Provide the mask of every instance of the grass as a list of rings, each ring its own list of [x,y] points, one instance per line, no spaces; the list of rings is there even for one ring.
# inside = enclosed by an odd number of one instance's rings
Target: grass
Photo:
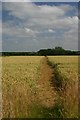
[[[78,57],[76,56],[57,56],[55,57],[48,57],[49,61],[49,65],[50,63],[53,67],[55,71],[55,82],[54,80],[55,87],[60,91],[58,91],[60,102],[62,101],[62,106],[61,104],[62,108],[61,109],[63,118],[77,118],[78,116]]]
[[[30,111],[31,115],[30,113],[29,118],[62,118],[60,111],[61,109],[61,105],[58,103],[55,104],[55,106],[49,108],[47,107],[42,106],[39,104],[34,103],[31,108],[30,110],[31,112]]]
[[[0,118],[1,120],[2,112],[2,78],[1,80],[2,76],[2,58],[0,56]]]
[[[43,59],[45,57],[35,56],[30,56],[26,57],[22,56],[18,57],[12,56],[14,57],[3,57],[2,60],[2,77],[3,103],[3,118],[77,118],[78,116],[78,57],[72,56],[56,56],[54,57],[50,56]],[[52,91],[54,87],[55,89],[53,92],[55,92],[58,94],[53,97],[56,97],[54,105],[50,105],[52,104],[52,100],[51,100],[51,104],[49,103],[50,101],[48,100],[53,99],[52,98]],[[51,83],[48,83],[51,81],[46,80],[48,77],[51,78],[49,73],[51,68],[52,68],[53,73]],[[49,66],[48,67],[46,63],[46,58],[47,58]],[[49,67],[50,65],[50,69]],[[41,74],[42,72],[42,76]]]
[[[2,81],[3,87],[3,117],[10,118],[19,117],[21,117],[19,118],[28,116],[29,112],[29,110],[28,109],[30,104],[35,101],[35,95],[34,97],[36,83],[39,78],[40,60],[41,62],[42,57],[23,57],[19,56],[21,57],[3,57],[2,62],[3,62],[2,73],[2,79],[3,83]]]

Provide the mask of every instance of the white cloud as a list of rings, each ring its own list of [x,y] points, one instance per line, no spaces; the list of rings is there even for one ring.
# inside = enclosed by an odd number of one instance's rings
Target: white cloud
[[[31,29],[27,28],[25,28],[25,31],[28,32],[33,32]]]
[[[48,29],[48,32],[53,33],[55,33],[55,31],[51,29]]]
[[[2,51],[2,21],[0,19],[0,51]]]
[[[35,4],[29,3],[7,3],[3,4],[3,9],[4,9],[9,11],[9,16],[12,16],[21,20],[21,23],[18,25],[17,25],[15,20],[8,20],[7,22],[3,23],[3,31],[4,35],[20,38],[24,38],[28,41],[29,38],[34,40],[32,41],[35,42],[39,41],[39,44],[42,44],[42,47],[45,40],[46,42],[46,44],[43,45],[45,46],[47,44],[47,47],[50,43],[52,46],[52,41],[56,44],[59,39],[63,39],[61,40],[66,43],[65,46],[65,48],[68,43],[70,40],[69,46],[66,47],[70,47],[71,45],[71,49],[76,49],[77,47],[75,48],[76,45],[75,45],[77,37],[78,29],[78,19],[77,15],[72,16],[68,15],[66,15],[69,11],[69,13],[73,11],[74,11],[75,7],[73,7],[70,5],[49,6],[49,5],[36,6]],[[72,40],[74,44],[72,47]],[[53,34],[48,34],[50,33],[55,33]],[[62,31],[61,35],[59,32],[61,32]],[[19,20],[18,21],[19,23]],[[55,41],[57,42],[54,42]]]
[[[34,32],[32,29],[28,28],[24,28],[26,33],[39,33],[39,32],[34,30]]]
[[[27,33],[34,33],[33,30],[32,30],[28,28],[24,28]]]
[[[68,5],[60,5],[60,8],[66,12],[67,11],[71,11],[75,8],[74,7],[67,4]]]
[[[57,6],[53,5],[55,6],[44,5],[40,6],[36,6],[35,4],[29,3],[21,3],[17,4],[14,2],[15,3],[10,4],[12,3],[7,3],[7,5],[4,5],[4,8],[8,10],[10,10],[9,16],[10,15],[12,15],[18,18],[23,19],[27,19],[28,17],[33,18],[45,18],[45,20],[48,16],[49,15],[52,20],[54,15],[54,17],[61,17],[62,16],[67,12],[71,10],[72,10],[72,6],[68,5]]]
[[[0,36],[2,36],[2,21],[0,19]]]

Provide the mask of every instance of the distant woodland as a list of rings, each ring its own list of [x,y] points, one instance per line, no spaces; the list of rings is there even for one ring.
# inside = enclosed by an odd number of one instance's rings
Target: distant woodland
[[[80,55],[80,51],[78,51],[66,50],[61,47],[54,47],[56,48],[48,49],[40,49],[39,51],[35,52],[0,52],[0,55],[5,56],[48,56],[61,55]]]

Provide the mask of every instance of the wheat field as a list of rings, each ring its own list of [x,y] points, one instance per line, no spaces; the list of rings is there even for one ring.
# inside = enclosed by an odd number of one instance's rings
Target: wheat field
[[[65,90],[61,92],[60,100],[61,98],[62,100],[63,104],[62,102],[64,108],[63,108],[62,112],[65,114],[62,116],[72,118],[76,118],[78,115],[78,75],[79,77],[78,68],[79,68],[78,61],[79,63],[78,59],[79,60],[78,56],[57,56],[51,57],[52,56],[48,57],[50,62],[53,64],[56,64],[57,66],[57,71],[59,75],[62,79],[61,78],[62,88],[66,89]]]
[[[45,63],[46,59],[47,61],[46,57],[42,56],[12,56],[8,57],[2,57],[2,94],[3,104],[2,102],[3,107],[2,112],[3,114],[3,118],[32,118],[36,117],[40,118],[47,117],[45,118],[50,117],[54,118],[55,115],[54,115],[53,111],[57,112],[56,111],[54,107],[56,105],[52,106],[52,96],[51,91],[53,90],[53,96],[58,98],[53,99],[55,100],[54,105],[56,102],[61,105],[61,111],[59,111],[59,115],[60,113],[63,118],[76,118],[78,115],[78,56],[48,56],[48,63],[49,61],[52,65],[52,66],[56,65],[57,71],[54,67],[48,68],[50,67],[47,62]],[[51,70],[52,71],[55,73],[60,80],[62,86],[61,90],[57,91],[52,88],[58,87],[54,84],[54,78],[53,81],[53,86],[50,87],[51,83],[52,82],[48,81],[46,81],[47,77],[51,78],[52,74]],[[51,106],[46,108],[45,109],[38,105],[39,106],[35,107],[40,100],[41,104],[39,105],[43,105],[44,108],[46,105],[48,100],[48,105]],[[29,108],[34,105],[35,104],[36,104],[32,110]],[[42,71],[42,77],[40,77],[41,75],[41,69]],[[36,92],[36,89],[38,89],[38,92]],[[57,95],[54,95],[55,93],[55,91]],[[51,103],[49,103],[50,100]],[[40,99],[39,101],[37,100]],[[55,76],[56,79],[56,75]],[[31,113],[32,111],[32,115]]]
[[[2,57],[0,57],[0,120],[2,117]]]
[[[42,57],[23,57],[19,56],[21,57],[5,57],[2,59],[3,63],[2,72],[2,77],[3,93],[3,117],[8,117],[12,118],[17,117],[26,117],[29,113],[27,112],[29,112],[28,108],[31,103],[34,102],[34,97],[33,95],[35,91],[36,81],[37,81],[39,77],[40,61]]]

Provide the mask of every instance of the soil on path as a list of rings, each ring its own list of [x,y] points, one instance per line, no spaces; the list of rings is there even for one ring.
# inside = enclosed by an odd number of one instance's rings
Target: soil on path
[[[53,107],[55,103],[57,96],[56,98],[56,93],[52,84],[51,85],[51,80],[54,74],[53,75],[53,70],[48,64],[47,58],[45,57],[44,57],[41,62],[42,62],[41,65],[41,71],[40,69],[41,73],[40,78],[37,83],[36,90],[37,88],[37,96],[36,94],[38,101],[39,99],[39,103],[44,106],[47,107]]]

